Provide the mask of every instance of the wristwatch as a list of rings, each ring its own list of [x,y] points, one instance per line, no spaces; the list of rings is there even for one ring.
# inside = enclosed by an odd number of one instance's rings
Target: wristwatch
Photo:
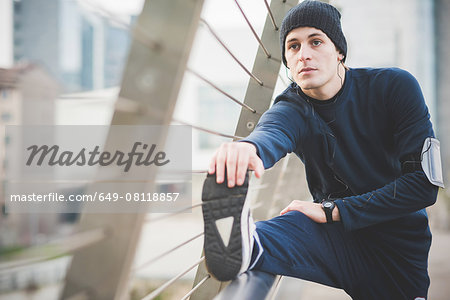
[[[322,204],[322,209],[324,210],[326,217],[327,223],[333,223],[332,214],[334,207],[335,209],[335,205],[334,201],[327,200],[323,200],[321,204]]]

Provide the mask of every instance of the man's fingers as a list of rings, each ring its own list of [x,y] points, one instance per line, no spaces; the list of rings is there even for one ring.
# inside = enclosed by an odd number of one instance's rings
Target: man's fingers
[[[249,157],[247,153],[240,153],[238,159],[237,169],[236,174],[236,181],[237,185],[241,185],[244,183],[246,174],[249,164]]]
[[[216,182],[219,184],[223,183],[225,179],[225,167],[227,174],[227,185],[231,188],[235,186],[236,184],[241,185],[244,183],[247,169],[251,169],[255,171],[256,178],[260,178],[264,170],[263,163],[256,153],[256,147],[252,144],[244,142],[241,143],[233,142],[222,144],[211,159],[208,172],[210,174],[216,173]]]
[[[289,205],[280,212],[280,215],[282,215],[290,211],[297,210],[301,211],[300,210],[300,206],[298,204],[298,200],[293,200]]]
[[[227,157],[226,146],[222,145],[219,149],[217,153],[215,161],[216,169],[216,181],[219,185],[220,184],[224,181],[225,171],[225,164]]]
[[[228,147],[227,150],[226,166],[227,168],[227,184],[229,188],[231,188],[235,186],[236,171],[237,167],[238,153],[236,147]]]
[[[280,215],[283,215],[289,211],[288,209],[290,208],[286,208],[284,209],[280,212]]]
[[[257,178],[261,178],[261,177],[264,172],[264,167],[261,159],[255,154],[255,155],[252,159],[252,160],[249,164],[250,167],[255,171],[255,175]]]
[[[210,161],[208,172],[210,174],[214,174],[215,172],[216,167],[216,163],[217,151],[216,152],[213,156]]]

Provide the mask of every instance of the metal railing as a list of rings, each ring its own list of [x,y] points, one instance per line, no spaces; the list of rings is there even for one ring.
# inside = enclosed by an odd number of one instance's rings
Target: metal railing
[[[281,278],[282,277],[260,271],[249,271],[240,275],[234,280],[218,295],[213,300],[226,300],[231,299],[235,300],[258,299],[263,299],[272,300],[276,295]]]

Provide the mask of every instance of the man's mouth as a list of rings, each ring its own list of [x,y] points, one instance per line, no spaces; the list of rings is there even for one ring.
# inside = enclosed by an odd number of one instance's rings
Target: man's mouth
[[[308,67],[304,67],[306,68],[302,68],[299,73],[300,74],[308,74],[312,73],[312,72],[317,70],[316,68]]]

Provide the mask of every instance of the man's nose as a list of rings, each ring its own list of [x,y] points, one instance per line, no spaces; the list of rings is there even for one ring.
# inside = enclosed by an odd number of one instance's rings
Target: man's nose
[[[305,61],[311,59],[311,51],[310,47],[304,46],[302,46],[298,52],[297,55],[298,60],[303,61]]]

